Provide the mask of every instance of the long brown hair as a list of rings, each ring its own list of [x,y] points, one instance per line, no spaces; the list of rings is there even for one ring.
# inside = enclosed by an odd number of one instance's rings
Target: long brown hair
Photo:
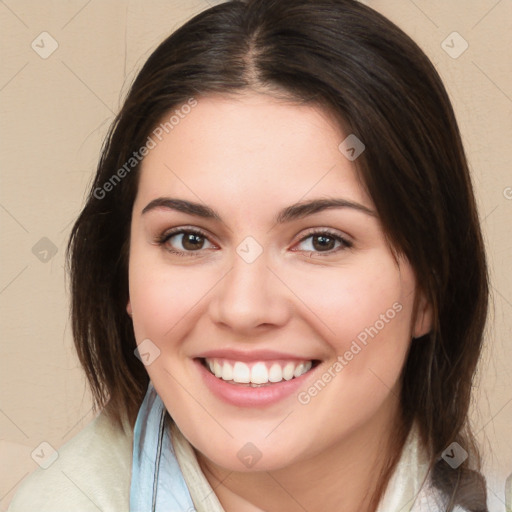
[[[376,207],[385,233],[395,251],[407,258],[415,272],[418,285],[433,306],[434,324],[430,334],[412,341],[402,377],[401,407],[406,431],[415,420],[434,469],[432,482],[447,496],[448,509],[459,502],[474,511],[487,510],[482,482],[470,468],[479,469],[479,455],[468,421],[472,383],[481,349],[488,302],[488,283],[485,254],[468,167],[454,113],[441,79],[427,57],[407,35],[377,12],[353,0],[250,0],[226,2],[200,13],[162,42],[143,66],[109,132],[86,204],[73,228],[68,248],[72,297],[72,325],[77,352],[92,389],[95,404],[119,423],[124,416],[133,423],[148,384],[148,373],[133,353],[136,346],[132,323],[125,310],[128,299],[127,269],[131,212],[137,189],[138,165],[126,166],[165,114],[195,98],[214,93],[242,93],[248,89],[264,90],[295,100],[321,105],[337,117],[345,133],[354,133],[367,147],[357,160],[358,172]],[[454,440],[471,455],[457,470],[449,467],[439,456]],[[384,476],[378,499],[393,468],[395,459]],[[471,492],[461,491],[469,480],[478,482]]]

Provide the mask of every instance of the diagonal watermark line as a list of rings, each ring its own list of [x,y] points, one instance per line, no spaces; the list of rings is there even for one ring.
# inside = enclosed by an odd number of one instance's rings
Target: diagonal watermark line
[[[317,317],[330,332],[334,335],[336,334],[314,311],[310,309],[308,305],[286,284],[269,266],[266,266],[267,269],[288,288],[288,289],[311,313]]]
[[[224,483],[233,473],[233,471],[230,471],[224,478],[220,479],[218,479],[214,474],[214,476],[218,481],[215,485],[215,486],[210,485],[212,489],[209,493],[200,500],[203,502],[209,498],[212,493],[219,487],[224,484]]]
[[[207,206],[205,202],[200,198],[198,194],[189,187],[176,173],[168,164],[164,163],[164,166],[171,172],[172,172],[175,177],[193,194],[203,205]],[[231,232],[233,231],[222,221],[223,226],[228,230]]]
[[[28,235],[29,232],[21,223],[10,211],[1,204],[0,203],[0,207],[17,223]]]
[[[112,116],[108,116],[102,120],[93,130],[84,137],[82,142],[79,147],[80,151],[82,149],[84,145],[88,140],[90,136],[96,132],[106,124],[112,121]],[[81,172],[90,172],[90,168],[86,171],[78,171]],[[74,171],[69,171],[72,172]]]
[[[93,408],[91,408],[88,412],[79,419],[67,432],[63,435],[61,439],[63,439],[69,435],[93,410]]]
[[[505,500],[504,502],[502,498],[502,497],[495,492],[488,484],[487,486],[487,490],[490,490],[494,495],[502,504],[506,506]],[[508,510],[510,510],[509,508]]]
[[[100,507],[92,500],[92,498],[85,493],[64,471],[61,471],[68,480],[94,505],[97,509],[101,511]]]
[[[29,63],[30,62],[26,62],[7,82],[0,88],[0,92],[13,80],[17,77],[19,73],[21,73]]]
[[[164,334],[168,335],[176,326],[180,322],[198,305],[223,278],[234,268],[232,267],[222,276],[205,292],[201,298],[197,300],[183,316]]]
[[[166,163],[164,161],[164,166],[184,185],[202,204],[206,203],[200,198],[198,194],[194,191],[183,181],[181,177],[177,175],[175,171]]]
[[[17,279],[28,267],[28,265],[26,265],[12,280],[0,290],[0,294],[1,294]]]
[[[495,289],[494,285],[491,285],[493,289],[508,305],[512,307],[512,303],[496,288]]]
[[[88,0],[85,5],[81,8],[63,25],[61,29],[63,29],[80,14],[83,10],[92,0]]]
[[[59,235],[60,234],[67,230],[71,225],[72,224],[78,219],[74,217],[59,231]],[[78,215],[80,213],[77,213],[77,217]]]
[[[267,438],[283,423],[294,411],[292,410],[268,433],[265,437],[266,438]]]
[[[477,435],[485,429],[502,411],[512,400],[512,398],[510,398],[496,413],[492,415],[490,419],[478,430],[475,435]]]
[[[386,383],[370,368],[367,369],[386,387],[396,398],[399,398],[395,391]]]
[[[282,488],[288,495],[300,508],[306,512],[308,512],[308,510],[299,502],[297,500],[278,480],[269,472],[267,471],[266,473]]]
[[[439,26],[433,19],[428,16],[424,10],[420,8],[414,0],[408,0],[430,21],[436,28],[439,28]]]
[[[2,501],[5,497],[11,493],[13,489],[15,489],[22,480],[28,475],[29,475],[29,472],[26,472],[9,490],[0,497],[0,501]]]
[[[497,209],[499,205],[496,206],[486,215],[485,216],[482,220],[482,223],[485,222],[488,217]]]
[[[199,400],[190,393],[190,391],[185,388],[172,374],[167,368],[164,368],[164,369],[186,393],[213,419],[231,438],[234,438],[234,436],[217,420]]]
[[[12,10],[12,8],[7,5],[4,0],[0,0],[0,3],[6,7],[26,28],[29,28],[27,24]]]
[[[502,0],[498,0],[497,3],[488,10],[473,26],[472,29],[473,29],[479,24],[502,2]]]
[[[337,165],[334,165],[323,175],[299,198],[297,202],[299,202],[317,186],[336,166]],[[267,232],[267,234],[277,225],[275,222]]]
[[[106,108],[113,114],[115,115],[114,111],[90,88],[64,61],[61,60],[62,64],[83,84]]]
[[[2,409],[1,410],[0,408],[0,413],[4,415],[28,440],[29,436],[10,418]]]
[[[479,66],[473,61],[472,60],[473,65],[494,85],[508,100],[512,102],[512,98],[506,94],[493,79]]]

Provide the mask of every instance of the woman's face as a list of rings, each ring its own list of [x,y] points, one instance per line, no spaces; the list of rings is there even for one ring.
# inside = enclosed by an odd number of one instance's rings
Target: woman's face
[[[252,92],[236,98],[213,96],[200,98],[192,109],[183,109],[173,124],[152,133],[154,143],[143,161],[137,197],[133,207],[129,270],[130,299],[127,310],[132,315],[136,339],[150,378],[174,421],[193,446],[214,464],[233,471],[272,470],[341,449],[360,432],[375,436],[389,428],[398,411],[399,378],[411,339],[428,331],[428,314],[422,306],[415,322],[411,319],[416,281],[407,261],[396,262],[388,246],[373,204],[358,180],[351,151],[343,153],[338,146],[347,137],[324,112],[311,106],[298,106]]]

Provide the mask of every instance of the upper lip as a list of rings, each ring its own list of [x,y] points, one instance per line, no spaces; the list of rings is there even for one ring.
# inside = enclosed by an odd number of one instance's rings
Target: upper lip
[[[298,356],[295,354],[289,354],[282,352],[270,350],[256,350],[244,351],[229,349],[218,349],[203,352],[195,357],[197,358],[210,359],[226,359],[249,362],[258,361],[285,360],[308,361],[313,360],[316,358]]]

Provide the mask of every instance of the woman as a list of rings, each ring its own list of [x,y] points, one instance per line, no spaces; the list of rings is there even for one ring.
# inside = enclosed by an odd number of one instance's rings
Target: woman
[[[59,461],[24,484],[9,510],[75,510],[346,511],[487,511],[484,479],[479,473],[479,454],[467,421],[471,384],[480,353],[487,308],[488,283],[484,250],[468,168],[454,114],[440,78],[423,52],[397,27],[367,7],[351,0],[253,0],[225,3],[200,13],[162,43],[152,54],[137,77],[107,139],[88,200],[73,230],[69,246],[73,329],[77,349],[101,415],[60,451]]]

